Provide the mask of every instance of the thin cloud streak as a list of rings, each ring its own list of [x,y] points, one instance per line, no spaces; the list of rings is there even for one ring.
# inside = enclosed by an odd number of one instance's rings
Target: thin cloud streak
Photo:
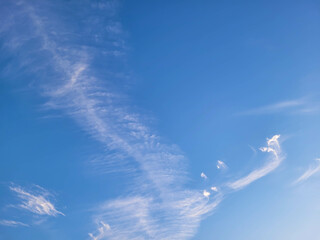
[[[40,215],[44,215],[53,216],[61,215],[65,216],[62,212],[58,211],[53,204],[48,199],[48,195],[49,197],[50,193],[42,188],[38,192],[34,193],[30,191],[28,191],[19,186],[9,186],[10,190],[17,194],[17,196],[20,200],[22,202],[16,206],[19,208],[24,209],[36,214]]]
[[[0,220],[0,225],[11,227],[17,227],[21,226],[25,227],[29,227],[29,225],[18,221],[10,220]]]
[[[315,108],[313,104],[309,103],[306,98],[301,98],[299,99],[284,101],[269,105],[256,108],[247,110],[239,113],[236,115],[261,115],[265,114],[284,113],[302,113],[300,114],[307,113],[311,113],[319,110],[317,109],[319,108]]]
[[[295,181],[294,180],[294,184],[300,183],[307,180],[308,179],[312,176],[320,171],[320,159],[318,159],[320,158],[316,159],[318,165],[317,166],[309,167],[309,169],[304,173]]]
[[[238,190],[242,188],[263,177],[276,169],[280,164],[284,158],[281,151],[281,148],[278,141],[280,135],[274,135],[271,139],[267,139],[267,147],[264,147],[260,148],[261,151],[270,153],[271,155],[270,161],[263,167],[255,170],[250,173],[246,176],[228,184],[226,185],[232,189],[237,190]]]

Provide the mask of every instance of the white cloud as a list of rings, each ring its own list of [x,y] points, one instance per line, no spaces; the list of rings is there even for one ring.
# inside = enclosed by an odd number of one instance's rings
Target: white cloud
[[[208,178],[205,173],[202,172],[200,176],[205,179],[207,179]]]
[[[304,173],[295,181],[294,182],[295,184],[298,183],[302,182],[308,179],[312,176],[320,171],[320,159],[316,159],[317,163],[317,165],[312,167],[308,167],[310,168]]]
[[[218,188],[214,186],[210,188],[212,189],[211,190],[215,192],[218,192]]]
[[[55,216],[60,215],[64,215],[63,213],[57,210],[56,209],[54,205],[48,200],[50,193],[46,190],[37,186],[37,191],[32,193],[29,189],[28,191],[19,186],[9,186],[10,190],[16,193],[21,202],[21,203],[16,206],[23,209],[24,209],[36,214],[41,215]]]
[[[267,147],[263,147],[259,149],[263,152],[267,152],[271,153],[271,157],[269,162],[267,162],[267,164],[261,168],[255,170],[250,173],[246,176],[228,184],[229,187],[236,190],[240,189],[246,186],[271,172],[277,168],[284,158],[281,152],[281,148],[278,141],[280,135],[274,135],[271,139],[267,139]]]
[[[296,114],[302,113],[300,114],[306,113],[310,113],[315,112],[319,110],[318,108],[314,106],[314,103],[310,102],[307,101],[307,98],[302,98],[298,99],[285,101],[280,102],[269,105],[256,108],[241,112],[239,115],[259,115],[263,114],[284,113],[298,113]]]
[[[129,166],[136,169],[134,177],[130,178],[128,191],[123,193],[124,197],[120,197],[114,200],[107,201],[96,209],[93,217],[95,222],[98,226],[96,231],[88,234],[93,240],[108,239],[163,239],[178,240],[191,238],[195,233],[202,219],[213,211],[222,200],[224,196],[220,192],[209,198],[210,193],[206,191],[202,192],[198,189],[186,189],[187,177],[185,165],[185,157],[177,147],[162,143],[160,138],[145,124],[144,118],[137,114],[131,112],[130,108],[122,103],[121,98],[126,98],[109,87],[103,87],[108,77],[94,67],[90,60],[103,60],[102,55],[94,56],[100,53],[100,49],[89,49],[85,47],[63,45],[59,40],[59,29],[51,29],[49,17],[43,22],[34,9],[25,7],[32,19],[35,31],[32,38],[42,42],[41,55],[49,55],[48,61],[42,68],[53,71],[53,74],[46,74],[45,91],[42,92],[49,100],[46,106],[49,110],[59,109],[72,118],[88,133],[104,147],[111,158],[102,158],[92,163],[103,165],[103,172],[112,172],[122,168],[127,168],[128,160],[135,163]],[[40,215],[46,215],[53,216],[62,215],[48,199],[46,195],[24,190],[20,187],[12,187],[11,190],[17,193],[22,202],[19,207]],[[259,172],[250,174],[247,179],[232,184],[238,188],[248,184],[264,174]],[[114,45],[117,49],[108,49],[102,52],[122,51],[119,47],[123,41],[119,38]],[[118,30],[113,26],[103,28],[107,32]],[[218,161],[217,167],[221,169],[226,167],[225,163]],[[95,36],[96,41],[103,39],[105,35]],[[80,36],[71,32],[68,36]],[[51,37],[50,32],[55,32],[56,36]],[[106,8],[96,5],[99,10]],[[115,168],[114,162],[120,163]],[[218,190],[211,187],[212,191]],[[58,22],[52,25],[58,26]],[[31,30],[28,34],[32,35]],[[32,53],[36,54],[36,50]]]
[[[167,239],[174,240],[187,239],[194,235],[200,220],[218,206],[222,199],[222,195],[218,195],[210,199],[201,193],[192,191],[185,191],[173,193],[175,197],[172,196],[170,200],[168,199],[163,203],[159,202],[159,199],[149,198],[151,197],[135,196],[109,201],[99,207],[95,218],[96,222],[99,227],[95,233],[90,233],[91,238],[95,240],[106,239],[112,240],[123,239]],[[108,221],[108,231],[101,226],[101,221]]]
[[[110,226],[102,221],[100,221],[100,227],[98,228],[98,232],[96,236],[95,236],[91,233],[88,234],[92,240],[98,240],[103,239],[106,235],[108,230],[109,231],[111,229]]]
[[[24,223],[12,220],[0,220],[0,225],[12,227],[16,227],[20,226],[29,227],[29,225]]]
[[[217,162],[216,168],[217,166],[217,169],[226,169],[227,167],[227,166],[223,161],[219,160]]]
[[[54,76],[62,76],[54,79],[46,78],[45,89],[42,93],[49,99],[45,107],[51,110],[61,110],[76,121],[79,125],[105,148],[108,155],[121,156],[121,159],[114,159],[102,158],[92,163],[104,166],[103,171],[113,171],[115,161],[118,160],[117,168],[129,169],[126,165],[128,161],[121,161],[129,158],[136,170],[134,175],[128,184],[131,188],[122,195],[131,196],[108,201],[97,209],[94,218],[98,227],[96,231],[89,234],[92,239],[172,239],[185,239],[193,236],[202,218],[214,210],[222,199],[221,194],[209,199],[197,189],[189,190],[185,189],[187,179],[185,157],[176,146],[161,143],[161,139],[146,125],[143,117],[131,112],[128,106],[124,106],[121,100],[122,96],[115,91],[102,87],[105,80],[99,77],[104,75],[97,71],[90,61],[98,51],[86,51],[84,47],[77,51],[72,47],[59,45],[59,42],[49,36],[50,19],[43,22],[33,9],[29,8],[31,17],[35,28],[35,37],[43,43],[41,50],[51,57],[46,66],[55,72]],[[44,196],[34,194],[19,188],[12,188],[23,201],[20,207],[38,214],[56,215],[61,214]]]
[[[210,196],[210,192],[209,192],[205,190],[204,189],[203,194],[205,197],[209,197]]]

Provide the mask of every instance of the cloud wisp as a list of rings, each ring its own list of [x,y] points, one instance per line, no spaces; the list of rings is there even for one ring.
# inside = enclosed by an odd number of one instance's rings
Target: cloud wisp
[[[318,158],[315,160],[317,161],[317,165],[315,166],[310,166],[308,170],[301,175],[295,182],[294,180],[294,184],[300,183],[307,180],[308,179],[312,176],[319,172],[320,172],[320,159]]]
[[[24,209],[35,214],[40,215],[54,216],[63,215],[64,217],[64,214],[56,209],[54,205],[48,199],[51,194],[46,190],[37,186],[37,191],[26,190],[19,186],[9,186],[10,190],[16,194],[19,199],[21,203],[15,206],[22,209]]]
[[[217,187],[215,186],[214,186],[210,188],[212,191],[217,192],[219,191]]]
[[[102,221],[100,221],[100,227],[98,228],[98,232],[96,236],[95,236],[91,233],[88,234],[91,239],[93,240],[97,240],[102,239],[108,235],[108,231],[111,229],[109,225],[110,224],[107,224]]]
[[[216,168],[217,166],[217,169],[227,169],[227,166],[223,161],[219,160],[217,162]]]
[[[300,114],[311,113],[317,112],[319,110],[317,106],[316,108],[313,102],[313,105],[311,102],[307,101],[307,98],[299,98],[301,99],[297,99],[284,101],[279,102],[269,105],[256,108],[247,110],[239,113],[236,115],[262,115],[280,113]]]
[[[203,173],[200,174],[201,178],[208,179],[208,178],[205,173],[201,172]]]
[[[248,174],[248,175],[233,182],[228,183],[227,186],[231,188],[231,189],[238,190],[263,177],[276,169],[280,164],[284,158],[281,149],[280,145],[278,141],[280,135],[274,135],[271,139],[267,139],[267,147],[263,147],[259,149],[263,152],[267,152],[271,154],[269,162],[268,162],[261,168],[255,170]]]
[[[21,226],[25,227],[29,227],[29,225],[18,221],[10,220],[0,220],[0,225],[11,227],[17,227]]]

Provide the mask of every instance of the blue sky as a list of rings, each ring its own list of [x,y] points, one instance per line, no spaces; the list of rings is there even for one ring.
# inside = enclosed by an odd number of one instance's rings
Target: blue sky
[[[170,1],[36,1],[1,1],[0,6],[0,80],[0,197],[0,239],[89,239],[93,240],[114,239],[134,239],[267,240],[271,239],[314,240],[319,239],[318,226],[320,219],[320,194],[318,189],[320,182],[320,94],[319,67],[320,13],[317,1]]]

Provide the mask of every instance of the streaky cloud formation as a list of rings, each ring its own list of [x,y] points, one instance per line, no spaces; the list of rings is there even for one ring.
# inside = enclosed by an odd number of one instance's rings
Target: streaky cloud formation
[[[49,110],[61,110],[76,121],[79,125],[105,148],[107,153],[119,153],[123,158],[119,160],[118,168],[127,168],[125,159],[130,159],[137,173],[130,182],[133,186],[126,192],[125,197],[112,200],[108,200],[97,209],[93,217],[98,227],[96,231],[89,234],[92,239],[185,239],[194,235],[201,220],[215,209],[222,200],[221,194],[211,198],[203,196],[201,189],[186,189],[187,175],[185,168],[186,160],[184,156],[176,146],[161,143],[160,138],[156,135],[145,125],[142,117],[130,111],[128,106],[122,105],[118,92],[104,86],[102,76],[91,62],[101,51],[84,48],[77,49],[64,43],[59,42],[59,30],[52,28],[55,24],[40,14],[38,9],[25,3],[24,8],[30,19],[34,30],[33,36],[41,45],[39,54],[50,56],[42,67],[54,72],[55,79],[46,78],[47,82],[43,84],[41,93],[49,99],[45,106]],[[17,193],[23,203],[18,206],[37,214],[54,216],[62,215],[45,196],[33,194],[19,187],[12,187],[11,190]],[[123,41],[120,39],[115,40],[119,43]],[[103,27],[108,30],[110,35],[110,28]],[[108,161],[106,157],[105,161],[107,166]],[[111,164],[115,163],[114,158]]]
[[[115,239],[163,239],[178,240],[191,238],[196,232],[201,220],[213,212],[224,198],[222,191],[217,192],[217,186],[210,189],[218,193],[212,194],[206,190],[187,188],[188,180],[186,169],[186,158],[179,148],[174,145],[164,144],[160,137],[155,134],[153,130],[149,128],[140,114],[132,112],[129,106],[122,101],[125,97],[109,85],[103,72],[95,66],[94,61],[103,59],[110,54],[114,57],[123,54],[124,42],[121,38],[121,26],[113,22],[106,26],[106,18],[113,14],[112,5],[92,5],[99,8],[100,14],[94,13],[94,21],[88,22],[84,29],[91,29],[91,25],[103,22],[103,28],[107,33],[89,34],[94,36],[94,41],[81,45],[73,45],[67,43],[79,41],[76,36],[81,36],[81,29],[77,29],[77,34],[68,29],[72,23],[63,23],[52,17],[47,18],[40,8],[34,8],[31,3],[21,3],[25,21],[30,20],[30,30],[27,34],[29,38],[36,39],[40,46],[32,51],[32,55],[37,54],[46,59],[35,68],[31,63],[31,67],[38,74],[46,77],[39,90],[47,99],[45,106],[46,110],[58,110],[63,112],[81,126],[83,130],[103,146],[107,157],[102,157],[90,163],[103,166],[102,173],[115,172],[125,169],[136,173],[131,178],[127,188],[117,199],[102,201],[95,209],[92,214],[93,222],[96,226],[96,230],[90,231],[89,236],[92,240]],[[17,187],[9,188],[17,194],[22,203],[18,207],[39,215],[55,216],[64,214],[56,209],[54,205],[49,201],[47,192],[37,193]],[[276,167],[271,163],[261,170],[257,170],[242,179],[230,184],[230,188],[239,189],[272,171]],[[268,148],[263,150],[278,156],[277,135],[268,141]],[[104,44],[103,39],[109,40],[112,33],[112,45],[108,45],[110,49],[102,49],[91,47],[95,44]],[[216,167],[223,170],[227,167],[225,163],[219,160]],[[87,10],[88,6],[83,6],[79,3],[84,8],[78,7],[77,15]],[[68,34],[59,35],[59,23]],[[79,26],[78,21],[74,25]]]
[[[17,227],[21,226],[25,227],[29,227],[29,225],[18,221],[10,220],[0,220],[0,225],[11,227]]]
[[[45,215],[52,216],[63,215],[64,217],[64,214],[56,209],[54,205],[48,199],[48,198],[51,194],[46,190],[38,186],[37,187],[37,191],[31,192],[31,190],[26,190],[19,186],[9,186],[10,190],[17,194],[17,197],[20,199],[21,203],[17,205],[16,206],[16,207],[27,210],[33,213],[40,215]]]
[[[97,224],[100,226],[96,232],[88,234],[91,238],[96,240],[103,239],[175,239],[186,239],[193,235],[195,226],[197,226],[202,216],[215,209],[222,199],[221,194],[213,199],[215,200],[209,200],[208,196],[204,197],[202,193],[195,193],[191,191],[186,191],[184,196],[178,193],[179,199],[173,196],[172,202],[168,202],[162,203],[161,200],[150,197],[140,196],[124,198],[106,202],[106,203],[100,206],[95,217]],[[101,223],[105,220],[108,220],[109,227],[105,228]]]
[[[267,147],[263,147],[259,149],[263,152],[267,152],[271,154],[270,161],[266,163],[263,167],[255,170],[250,173],[246,176],[235,181],[227,184],[227,186],[235,190],[238,190],[263,177],[271,172],[277,168],[285,157],[282,154],[280,145],[278,141],[280,135],[274,135],[271,139],[267,139]]]
[[[265,114],[286,113],[290,113],[295,114],[302,113],[300,114],[306,113],[310,113],[315,112],[319,110],[319,108],[314,106],[312,103],[307,101],[307,98],[301,98],[297,99],[279,102],[269,105],[260,107],[252,109],[238,113],[238,115],[261,115]]]
[[[295,181],[294,180],[294,184],[300,183],[307,180],[308,179],[312,176],[320,171],[320,158],[317,158],[316,161],[317,161],[317,165],[315,166],[309,167],[309,169],[305,172]]]

